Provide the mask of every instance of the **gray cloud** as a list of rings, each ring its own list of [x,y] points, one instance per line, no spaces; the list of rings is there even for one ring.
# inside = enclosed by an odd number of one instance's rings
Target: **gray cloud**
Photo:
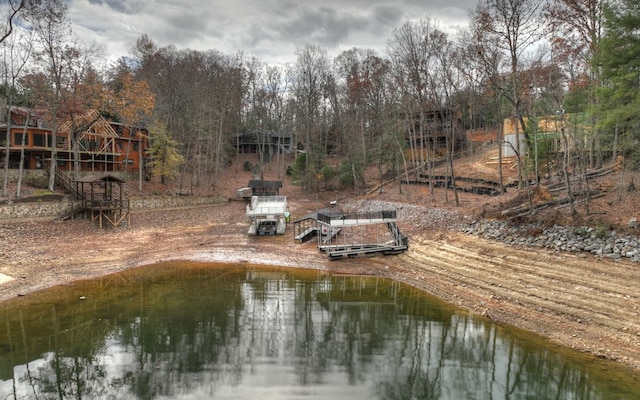
[[[292,18],[280,27],[279,36],[281,40],[293,40],[298,43],[315,43],[324,46],[333,47],[340,43],[350,36],[350,31],[359,30],[369,24],[360,16],[354,15],[349,12],[339,12],[335,9],[325,7],[315,8],[303,7],[300,13]]]
[[[135,7],[131,7],[133,2],[124,0],[88,0],[89,3],[96,5],[104,5],[113,10],[120,13],[130,13],[137,8]]]
[[[393,31],[408,21],[429,16],[437,20],[439,28],[448,31],[465,24],[469,9],[474,7],[478,0],[351,0],[347,1],[333,0],[252,0],[207,2],[180,0],[68,0],[70,17],[75,31],[80,37],[106,43],[112,58],[125,55],[140,35],[147,34],[161,47],[169,45],[198,50],[217,50],[227,54],[238,52],[255,55],[269,62],[295,61],[295,50],[308,43],[317,44],[333,55],[352,47],[371,48],[382,53]]]

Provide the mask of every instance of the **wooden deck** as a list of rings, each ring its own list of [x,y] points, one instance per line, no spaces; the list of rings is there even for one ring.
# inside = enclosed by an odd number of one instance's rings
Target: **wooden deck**
[[[129,200],[83,200],[83,209],[91,215],[91,221],[93,222],[98,221],[99,228],[102,229],[104,223],[108,223],[113,227],[118,227],[126,218],[128,227],[130,224],[130,204]]]

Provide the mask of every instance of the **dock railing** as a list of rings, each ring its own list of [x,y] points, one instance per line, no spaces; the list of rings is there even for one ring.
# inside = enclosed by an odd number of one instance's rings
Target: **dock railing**
[[[318,220],[323,223],[330,225],[332,220],[352,220],[356,222],[360,221],[364,222],[374,220],[395,220],[397,216],[396,210],[383,210],[381,211],[374,211],[360,212],[348,214],[331,214],[319,212],[318,215]]]
[[[286,196],[253,196],[250,203],[246,207],[246,214],[250,216],[251,215],[262,214],[281,214],[285,212],[287,205],[286,200]]]

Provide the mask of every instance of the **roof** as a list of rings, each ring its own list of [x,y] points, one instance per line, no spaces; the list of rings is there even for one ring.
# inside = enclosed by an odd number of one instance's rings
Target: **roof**
[[[68,120],[60,126],[57,131],[69,134],[74,129],[83,129],[79,136],[79,139],[83,139],[86,135],[90,135],[109,138],[118,138],[119,136],[111,126],[111,124],[103,117],[100,114],[97,110],[93,109],[83,115],[76,117],[75,121]]]
[[[282,181],[274,181],[254,180],[250,180],[248,184],[248,187],[253,189],[254,188],[274,189],[278,189],[282,187]]]
[[[235,137],[238,138],[244,136],[255,136],[259,135],[286,138],[290,138],[294,135],[289,131],[271,131],[273,130],[266,131],[255,129],[257,130],[252,130],[240,132],[235,133]]]
[[[90,174],[73,181],[76,182],[84,183],[107,182],[114,182],[125,183],[126,181],[119,178],[115,176],[108,174]]]

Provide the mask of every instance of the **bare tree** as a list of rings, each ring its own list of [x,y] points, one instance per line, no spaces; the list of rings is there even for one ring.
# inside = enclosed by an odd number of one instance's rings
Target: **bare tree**
[[[181,145],[180,150],[185,159],[180,181],[181,188],[185,183],[183,179],[190,175],[193,184],[199,185],[205,179],[213,185],[218,174],[228,160],[228,153],[232,137],[240,129],[242,122],[242,114],[246,109],[246,97],[247,83],[242,55],[227,56],[217,51],[200,52],[191,50],[178,50],[172,46],[157,49],[149,37],[142,36],[132,53],[136,55],[139,66],[134,72],[134,77],[148,82],[150,90],[155,94],[155,113],[167,124],[167,130],[175,141]]]
[[[343,135],[340,148],[345,151],[352,165],[352,182],[356,183],[361,177],[356,176],[353,171],[361,169],[372,162],[377,162],[381,181],[383,173],[383,163],[393,154],[388,154],[390,138],[387,129],[389,125],[388,119],[391,115],[388,110],[390,79],[390,63],[377,55],[374,50],[353,48],[340,54],[335,60],[337,74],[340,90],[340,105],[342,112],[342,127]],[[397,120],[394,114],[393,121]]]
[[[34,32],[32,28],[38,24],[45,18],[60,20],[64,17],[66,9],[60,0],[43,0],[39,1],[17,0],[8,0],[0,6],[0,10],[3,14],[2,21],[2,30],[0,34],[0,44],[2,44],[4,57],[3,72],[3,80],[9,91],[9,97],[7,107],[7,142],[4,167],[3,195],[7,195],[7,187],[9,160],[9,153],[10,111],[13,104],[11,93],[15,93],[17,80],[21,75],[32,53]],[[22,175],[20,171],[17,196],[19,196]],[[16,31],[15,27],[18,23],[22,28]],[[10,39],[10,44],[6,41]]]
[[[528,143],[527,126],[523,115],[522,100],[524,93],[521,76],[522,62],[525,53],[538,43],[542,36],[541,2],[534,0],[482,0],[472,14],[471,28],[474,34],[477,55],[485,60],[485,65],[498,66],[498,71],[487,71],[486,78],[490,80],[494,88],[511,106],[511,117],[514,121],[515,135],[515,151],[517,159],[519,181],[523,184],[523,166],[522,147],[520,143],[520,131],[524,134],[525,139]],[[503,51],[502,57],[493,50]]]
[[[435,77],[431,86],[434,96],[442,108],[443,127],[446,144],[446,156],[447,174],[445,199],[448,203],[448,189],[452,186],[455,204],[459,206],[459,199],[455,184],[454,158],[457,146],[460,142],[461,133],[457,122],[460,112],[459,95],[463,88],[464,82],[460,69],[463,65],[461,53],[449,39],[445,33],[436,30],[431,36],[434,43],[434,56],[436,60]]]
[[[297,129],[304,138],[305,154],[305,159],[303,175],[303,189],[308,192],[320,189],[316,177],[324,157],[324,149],[323,140],[327,132],[323,129],[325,125],[323,119],[324,96],[330,70],[327,52],[316,45],[307,45],[297,51],[297,61],[295,66],[296,78],[294,89],[294,94],[296,102],[296,113]]]
[[[427,127],[426,116],[428,111],[436,109],[440,106],[433,97],[429,89],[433,79],[432,71],[434,60],[434,50],[433,33],[435,29],[434,24],[431,19],[422,19],[416,22],[409,22],[395,31],[387,46],[394,68],[396,83],[403,90],[404,94],[402,102],[408,130],[413,163],[418,159],[418,164],[415,170],[417,176],[425,166],[429,177],[429,184],[431,199],[435,196],[434,187],[432,183],[434,153],[432,145],[434,141],[434,130]]]
[[[15,21],[20,18],[21,14],[25,12],[27,4],[27,0],[6,0],[6,4],[0,5],[0,12],[3,12],[2,19],[2,29],[0,32],[0,43],[2,43],[13,33]]]
[[[261,101],[268,128],[275,130],[278,134],[278,141],[288,136],[291,141],[292,126],[291,117],[285,106],[290,89],[291,83],[285,69],[278,66],[265,66],[262,83],[263,89],[263,94]],[[284,143],[278,143],[277,161],[278,169],[278,179],[284,174],[283,166],[284,148]]]
[[[554,62],[561,68],[568,77],[568,86],[573,96],[582,94],[588,99],[583,102],[584,106],[595,107],[597,103],[597,90],[601,85],[600,68],[594,60],[603,34],[604,17],[603,0],[549,0],[544,9],[544,14],[553,51]],[[591,119],[591,135],[587,139],[589,150],[589,164],[591,168],[600,166],[602,162],[601,135],[597,130],[598,119],[597,114],[593,113]],[[559,103],[555,109],[560,109],[563,104]],[[617,157],[614,151],[612,159]]]
[[[14,95],[17,91],[17,81],[21,77],[26,66],[32,55],[33,43],[33,34],[29,31],[20,31],[19,33],[6,37],[4,41],[0,42],[0,51],[2,51],[2,80],[3,84],[7,90],[7,108],[6,118],[7,128],[5,141],[4,170],[4,176],[2,192],[3,196],[7,196],[9,175],[11,119],[11,110],[14,104]],[[18,183],[16,196],[20,198],[20,192],[22,173],[20,172],[18,179]],[[24,144],[22,147],[22,155],[24,152]],[[20,166],[22,169],[22,162]]]
[[[51,84],[46,86],[51,89],[40,93],[41,103],[48,105],[52,135],[50,169],[48,189],[53,191],[55,184],[55,176],[57,160],[57,144],[58,112],[61,106],[65,67],[64,62],[64,49],[71,30],[66,19],[66,6],[58,0],[46,1],[50,5],[38,12],[34,18],[33,24],[39,43],[38,60],[42,66],[46,76]]]

